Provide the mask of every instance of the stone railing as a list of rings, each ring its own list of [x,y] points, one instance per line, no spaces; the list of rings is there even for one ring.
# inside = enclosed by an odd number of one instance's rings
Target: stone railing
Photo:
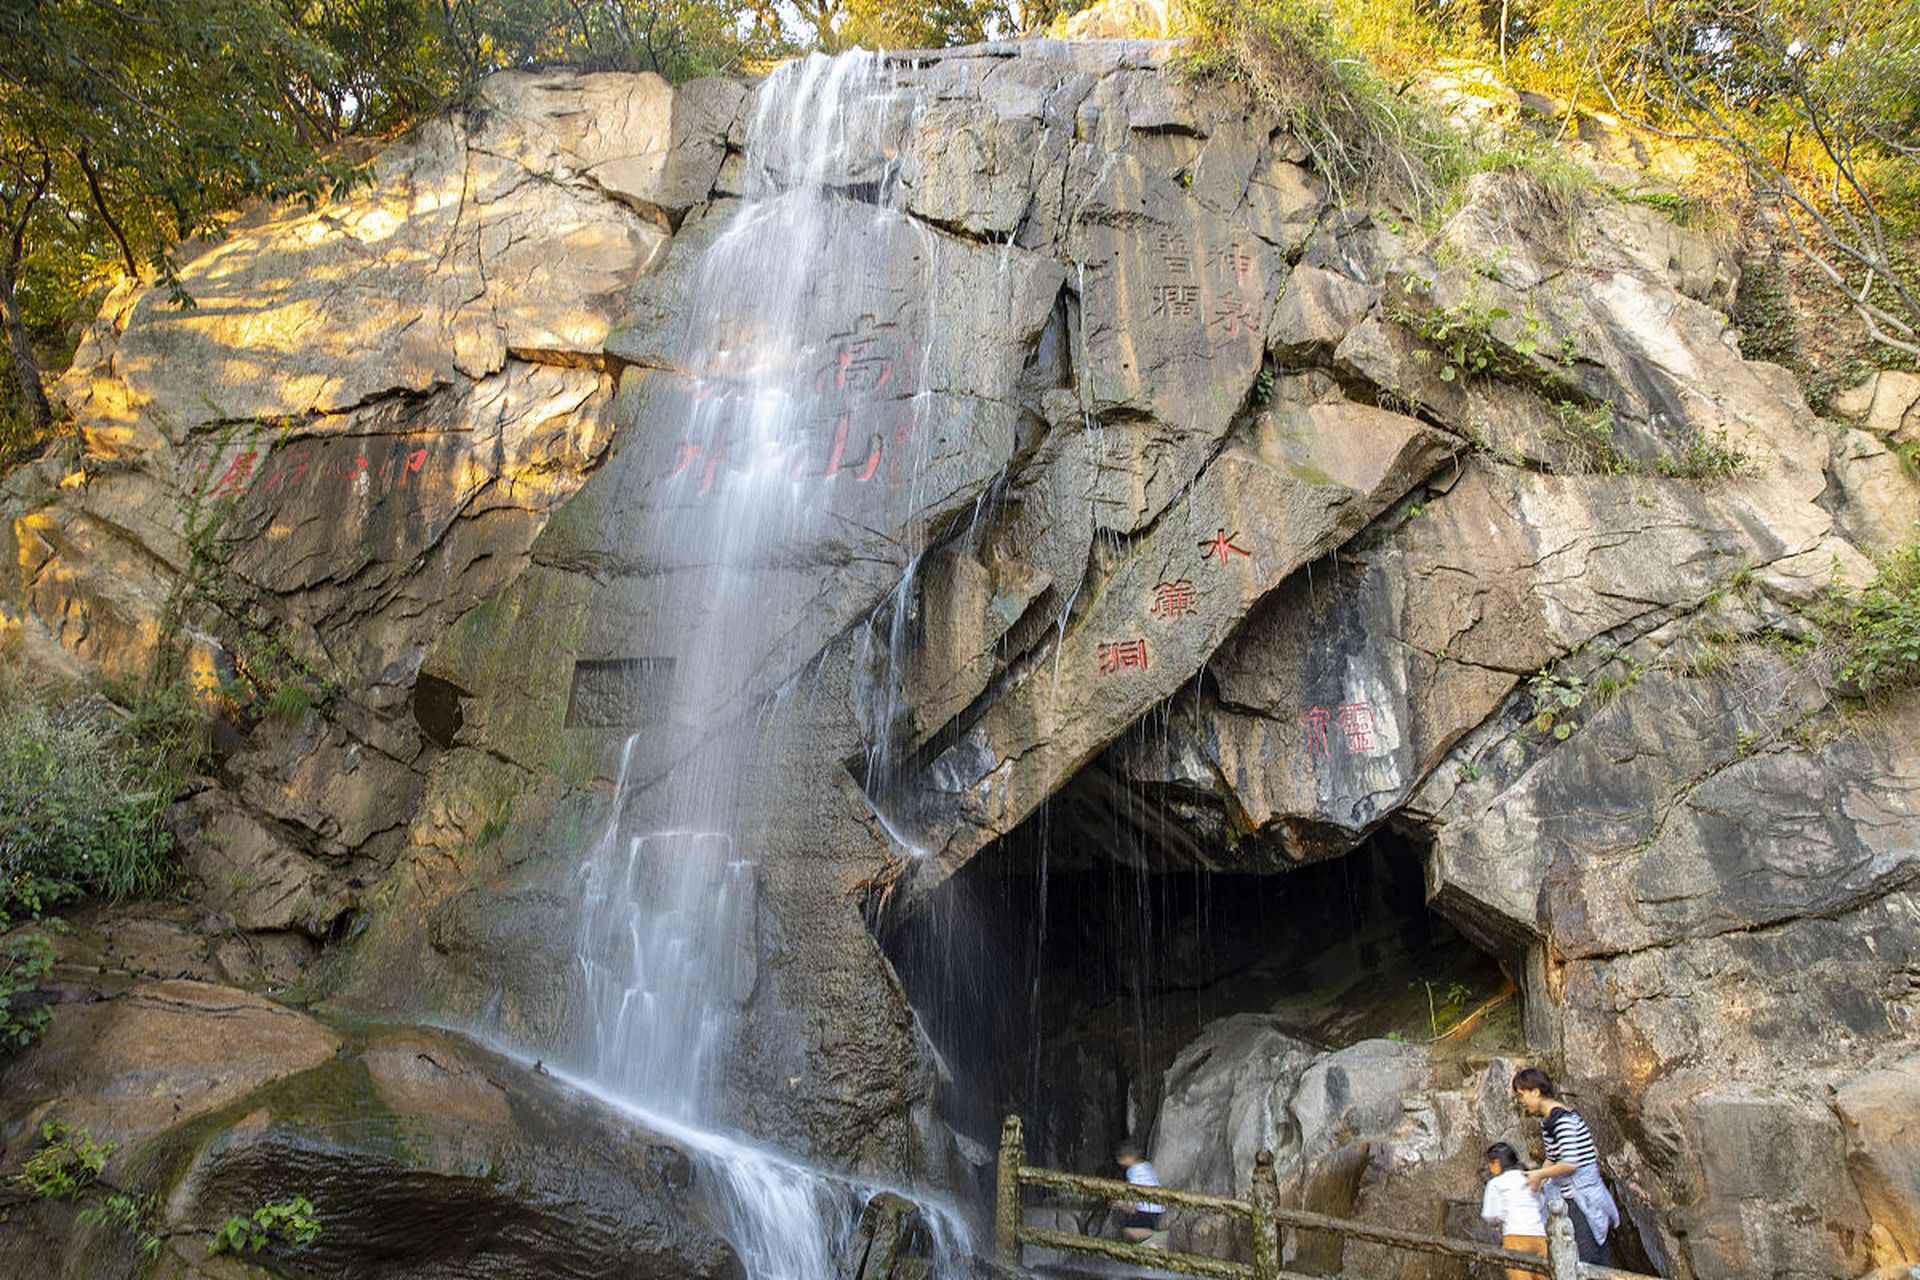
[[[998,1161],[995,1210],[996,1260],[1003,1267],[1019,1269],[1024,1247],[1033,1246],[1136,1264],[1164,1272],[1226,1280],[1308,1280],[1284,1267],[1283,1231],[1307,1231],[1505,1267],[1559,1280],[1647,1280],[1642,1274],[1579,1262],[1564,1201],[1556,1195],[1550,1199],[1549,1255],[1544,1257],[1467,1240],[1447,1238],[1281,1207],[1271,1151],[1257,1152],[1248,1198],[1241,1199],[1164,1187],[1152,1188],[1152,1201],[1172,1209],[1192,1210],[1248,1224],[1251,1247],[1250,1263],[1143,1246],[1139,1244],[1029,1226],[1025,1221],[1022,1190],[1034,1188],[1111,1201],[1135,1201],[1146,1192],[1124,1181],[1027,1166],[1022,1126],[1018,1116],[1006,1117]]]

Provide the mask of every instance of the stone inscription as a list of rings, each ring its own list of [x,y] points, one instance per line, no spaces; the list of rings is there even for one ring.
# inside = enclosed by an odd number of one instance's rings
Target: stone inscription
[[[1169,621],[1177,620],[1194,611],[1197,603],[1197,595],[1193,584],[1188,578],[1159,582],[1155,587],[1153,599],[1148,610],[1150,615]]]
[[[1301,716],[1306,734],[1306,743],[1310,758],[1334,755],[1333,734],[1337,733],[1344,745],[1344,755],[1372,754],[1374,747],[1373,731],[1374,711],[1370,703],[1357,702],[1329,708],[1316,706],[1307,709]]]
[[[1223,342],[1238,341],[1243,335],[1258,336],[1264,333],[1263,318],[1259,315],[1258,260],[1249,248],[1233,243],[1208,259],[1200,270],[1192,244],[1171,233],[1163,232],[1155,237],[1149,257],[1151,272],[1148,289],[1150,315],[1167,326],[1183,321],[1202,320],[1205,332]],[[1203,300],[1211,300],[1203,316]]]
[[[345,497],[357,492],[384,494],[395,489],[417,487],[433,462],[431,447],[404,440],[386,444],[363,438],[336,440],[301,440],[273,449],[243,449],[230,456],[224,469],[205,491],[209,500],[236,498],[245,493],[259,494],[275,507],[290,493],[308,492]]]
[[[1105,677],[1126,670],[1146,671],[1148,667],[1148,652],[1145,638],[1135,638],[1129,640],[1099,644],[1097,651],[1098,672]]]
[[[646,720],[645,711],[659,704],[668,695],[675,664],[671,657],[576,661],[565,720],[567,727],[592,728],[634,728]]]
[[[845,330],[831,335],[803,393],[803,403],[781,410],[816,424],[805,429],[799,440],[786,443],[787,456],[773,460],[793,483],[845,480],[863,485],[879,478],[884,463],[888,482],[902,479],[904,450],[916,425],[913,410],[896,372],[897,326],[863,314]],[[669,478],[683,477],[704,495],[725,475],[767,463],[736,438],[735,419],[749,419],[759,410],[764,388],[698,379],[691,390],[694,423],[713,423],[708,439],[679,441],[667,473]]]
[[[1197,545],[1200,551],[1202,561],[1208,561],[1217,558],[1222,565],[1227,564],[1233,555],[1250,558],[1252,553],[1238,544],[1239,531],[1227,532],[1224,528],[1220,528],[1214,537],[1200,541]]]

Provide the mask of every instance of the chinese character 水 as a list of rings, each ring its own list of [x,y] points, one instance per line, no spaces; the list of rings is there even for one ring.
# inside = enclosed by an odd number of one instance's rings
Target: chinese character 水
[[[1313,707],[1302,713],[1301,718],[1306,727],[1308,749],[1310,758],[1332,754],[1326,729],[1332,716],[1325,708]]]
[[[1204,560],[1216,557],[1224,564],[1228,562],[1232,554],[1250,558],[1250,552],[1237,544],[1238,530],[1230,534],[1221,527],[1214,537],[1202,541],[1197,544]]]

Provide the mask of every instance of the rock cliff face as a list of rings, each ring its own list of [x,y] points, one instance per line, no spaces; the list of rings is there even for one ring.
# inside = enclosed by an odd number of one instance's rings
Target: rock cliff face
[[[1422,838],[1431,900],[1520,986],[1529,1047],[1573,1082],[1648,1253],[1677,1277],[1835,1276],[1920,1258],[1915,995],[1920,966],[1920,700],[1854,720],[1830,714],[1831,679],[1788,656],[1820,591],[1912,532],[1920,490],[1883,438],[1912,428],[1897,386],[1862,400],[1865,428],[1815,418],[1783,370],[1742,360],[1725,316],[1738,270],[1713,238],[1597,197],[1556,209],[1516,175],[1477,178],[1463,207],[1431,235],[1333,197],[1297,142],[1235,89],[1194,90],[1159,45],[1027,43],[897,62],[877,134],[834,184],[902,215],[883,242],[849,218],[821,261],[821,376],[858,374],[814,480],[832,531],[765,572],[785,614],[692,716],[649,708],[647,685],[703,605],[700,547],[659,553],[665,477],[696,463],[726,483],[722,457],[688,459],[675,427],[723,364],[691,369],[676,354],[709,245],[762,175],[742,171],[750,89],[732,82],[510,73],[375,157],[375,185],[308,211],[253,210],[181,267],[193,311],[137,287],[111,298],[62,386],[86,440],[72,476],[15,477],[8,625],[110,676],[140,673],[172,645],[206,678],[311,689],[315,706],[238,707],[221,776],[179,806],[178,825],[205,903],[241,931],[326,940],[328,1008],[481,1028],[543,1052],[576,1037],[571,869],[607,806],[621,741],[638,729],[635,813],[714,752],[742,755],[767,801],[743,839],[759,856],[752,990],[740,994],[731,1085],[740,1122],[823,1163],[894,1173],[951,1162],[936,1057],[862,911],[909,909],[1017,829],[1086,770],[1158,801],[1151,841],[1164,865],[1267,876],[1346,854],[1388,823]],[[1411,1194],[1460,1198],[1460,1178],[1382,1184],[1365,1161],[1435,1168],[1502,1134],[1500,1063],[1461,1085],[1412,1047],[1355,1046],[1328,1060],[1250,1013],[1177,1059],[1164,1087],[1162,1170],[1219,1185],[1261,1144],[1285,1148],[1301,1195],[1341,1183],[1340,1209],[1390,1215]],[[201,1155],[190,1183],[209,1195],[303,1122],[297,1106]],[[307,1077],[345,1050],[306,1019],[299,1035],[253,1042],[260,1080]],[[933,442],[901,473],[878,421],[906,405]],[[528,1154],[526,1233],[555,1210]],[[193,1006],[201,995],[131,991],[125,1012]],[[703,1237],[659,1245],[723,1271],[722,1247]],[[357,1047],[366,1072],[404,1059],[400,1048]],[[606,1221],[609,1258],[636,1237]]]

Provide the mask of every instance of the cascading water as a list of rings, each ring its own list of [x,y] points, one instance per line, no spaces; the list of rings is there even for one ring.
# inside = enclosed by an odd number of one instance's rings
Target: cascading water
[[[925,458],[915,456],[926,371],[893,346],[842,272],[851,244],[936,269],[937,236],[884,205],[891,164],[885,139],[910,107],[879,57],[852,54],[789,64],[761,86],[745,154],[748,194],[702,256],[675,368],[659,377],[676,387],[641,410],[638,431],[674,434],[649,477],[645,505],[654,515],[637,556],[658,568],[663,606],[647,638],[665,675],[636,719],[647,732],[628,741],[608,822],[580,866],[576,961],[584,998],[580,1033],[566,1072],[701,1152],[742,1260],[755,1280],[824,1280],[858,1205],[859,1189],[719,1133],[730,1124],[724,1081],[741,1011],[755,984],[758,861],[744,816],[764,808],[765,738],[805,674],[770,680],[820,588],[808,565],[833,562],[832,540],[851,517],[905,529]],[[647,790],[644,825],[631,816],[631,799]],[[954,1244],[951,1221],[934,1232]]]

